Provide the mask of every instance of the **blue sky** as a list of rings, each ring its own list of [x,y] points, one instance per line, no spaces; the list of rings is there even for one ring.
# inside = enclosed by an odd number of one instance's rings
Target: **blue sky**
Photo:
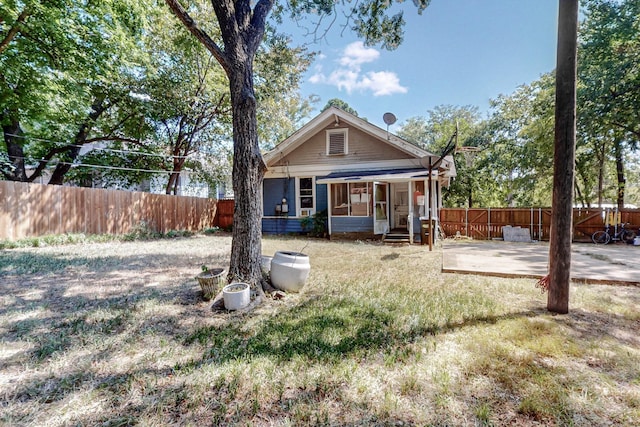
[[[427,115],[428,110],[443,104],[477,106],[484,117],[489,110],[489,101],[501,94],[512,94],[518,86],[532,82],[555,67],[556,55],[558,0],[432,0],[431,5],[419,16],[409,0],[403,6],[406,23],[404,43],[396,51],[386,51],[376,47],[366,47],[349,30],[340,35],[340,28],[332,28],[327,40],[309,45],[310,49],[320,53],[305,77],[302,89],[303,96],[314,94],[320,97],[316,113],[332,98],[340,98],[374,124],[385,128],[382,117],[385,112],[393,112],[399,121],[389,129],[393,131],[403,122],[410,117]],[[303,43],[304,39],[290,31],[295,44]]]

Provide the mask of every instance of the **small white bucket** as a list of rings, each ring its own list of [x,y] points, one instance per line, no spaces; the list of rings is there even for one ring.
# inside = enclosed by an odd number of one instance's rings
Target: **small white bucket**
[[[638,236],[634,238],[633,245],[636,246],[640,246],[640,236]]]
[[[228,285],[223,288],[223,297],[224,305],[227,310],[238,310],[247,307],[250,302],[250,288],[249,284],[240,282],[235,282]]]

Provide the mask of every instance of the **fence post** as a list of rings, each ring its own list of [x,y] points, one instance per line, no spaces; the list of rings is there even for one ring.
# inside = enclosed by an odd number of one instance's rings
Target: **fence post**
[[[533,229],[534,223],[533,225],[534,219],[534,217],[533,208],[530,208],[530,236],[531,240],[534,240],[534,233]]]
[[[543,209],[539,208],[538,217],[539,215],[538,222],[539,227],[538,234],[538,240],[541,241],[542,241],[542,210]]]
[[[491,213],[491,208],[488,208],[488,233],[487,231],[488,240],[491,240],[491,221],[490,217]]]
[[[468,228],[468,208],[465,208],[465,236],[468,237],[469,237]]]

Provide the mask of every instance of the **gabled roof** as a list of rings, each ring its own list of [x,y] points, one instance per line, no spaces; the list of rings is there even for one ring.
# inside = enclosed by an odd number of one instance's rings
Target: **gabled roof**
[[[288,154],[301,145],[311,137],[331,123],[345,123],[358,128],[362,131],[416,158],[422,158],[435,155],[395,135],[387,133],[389,132],[341,109],[332,106],[327,109],[311,120],[278,145],[272,150],[264,154],[263,159],[268,167],[273,160],[283,157]]]

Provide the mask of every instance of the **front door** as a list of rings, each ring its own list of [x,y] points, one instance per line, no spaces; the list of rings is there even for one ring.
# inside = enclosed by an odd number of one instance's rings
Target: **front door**
[[[385,234],[389,232],[388,210],[387,195],[387,183],[382,183],[374,182],[374,207],[373,211],[374,219],[374,234]]]
[[[409,188],[408,183],[393,183],[392,185],[393,205],[393,228],[408,230],[409,226],[408,222],[409,208]]]

